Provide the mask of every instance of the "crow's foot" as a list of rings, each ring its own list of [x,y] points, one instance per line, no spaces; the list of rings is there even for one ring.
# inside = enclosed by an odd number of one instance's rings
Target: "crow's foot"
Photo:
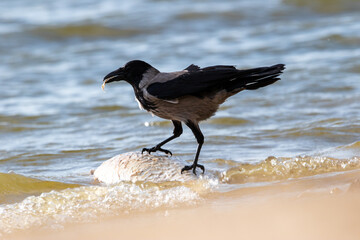
[[[192,164],[194,165],[189,165],[182,168],[181,173],[181,174],[185,171],[187,171],[193,169],[193,172],[196,176],[196,168],[199,167],[202,171],[203,175],[205,171],[205,170],[204,166],[199,164]]]
[[[145,151],[148,152],[150,155],[152,151],[153,152],[160,151],[165,153],[166,154],[170,154],[172,157],[172,152],[168,150],[164,149],[163,149],[160,147],[154,146],[156,147],[148,148],[143,148],[142,151],[142,155]]]

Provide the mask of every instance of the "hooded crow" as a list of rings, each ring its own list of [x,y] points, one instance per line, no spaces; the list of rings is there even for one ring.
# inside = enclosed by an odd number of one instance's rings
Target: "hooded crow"
[[[124,80],[132,86],[140,108],[145,110],[156,116],[166,119],[171,120],[174,126],[173,135],[151,148],[143,148],[142,153],[145,151],[149,153],[159,151],[173,155],[170,151],[162,148],[163,145],[180,136],[183,131],[182,126],[182,122],[186,124],[192,131],[198,143],[197,149],[193,164],[182,168],[181,173],[192,169],[195,175],[198,166],[204,174],[205,169],[203,165],[198,164],[198,160],[201,149],[204,142],[204,137],[199,127],[199,122],[207,119],[214,115],[220,105],[229,97],[243,90],[254,90],[271,84],[279,80],[279,76],[285,68],[285,64],[279,64],[267,67],[254,68],[245,70],[241,70],[237,69],[233,66],[219,65],[202,68],[192,64],[182,71],[172,72],[161,72],[144,61],[134,60],[127,63],[123,66],[105,76],[103,82],[103,89],[106,83],[117,81]]]

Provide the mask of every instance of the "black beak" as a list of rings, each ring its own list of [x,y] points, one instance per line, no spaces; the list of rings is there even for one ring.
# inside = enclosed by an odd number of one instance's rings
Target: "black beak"
[[[123,80],[125,79],[125,76],[123,67],[120,68],[106,75],[103,80],[103,85],[104,85],[111,82]]]

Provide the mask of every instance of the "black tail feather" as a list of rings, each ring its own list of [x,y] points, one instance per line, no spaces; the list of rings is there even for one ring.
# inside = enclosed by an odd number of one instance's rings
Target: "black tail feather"
[[[276,82],[277,81],[281,79],[279,78],[275,78],[271,77],[273,78],[264,79],[258,82],[252,83],[248,85],[245,86],[245,89],[248,90],[255,90],[259,88],[264,87],[271,84]]]
[[[280,80],[279,75],[282,74],[283,70],[285,69],[285,65],[283,64],[278,64],[268,67],[261,68],[255,69],[250,69],[250,72],[251,71],[247,77],[245,77],[245,84],[244,88],[248,90],[254,90],[271,84],[279,80]]]
[[[230,82],[232,83],[225,88],[229,91],[238,91],[242,89],[250,90],[254,90],[271,84],[281,79],[279,77],[283,72],[285,65],[283,64],[278,64],[268,67],[263,67],[244,70],[240,70],[239,75],[236,79]]]

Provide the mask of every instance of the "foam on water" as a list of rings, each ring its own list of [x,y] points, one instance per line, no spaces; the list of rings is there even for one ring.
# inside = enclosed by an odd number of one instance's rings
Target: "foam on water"
[[[331,157],[319,156],[300,156],[293,158],[283,158],[269,157],[265,160],[256,164],[237,164],[237,166],[229,169],[221,174],[221,181],[233,184],[237,184],[251,182],[265,182],[283,180],[313,176],[320,174],[338,172],[359,169],[360,167],[360,157],[353,157],[346,159],[340,159]]]
[[[48,193],[44,193],[39,196],[31,196],[19,203],[0,206],[0,212],[1,216],[0,223],[0,232],[8,233],[13,231],[36,227],[55,228],[61,228],[65,224],[76,222],[82,222],[95,221],[102,217],[125,214],[137,210],[143,210],[151,208],[165,207],[173,207],[182,204],[195,204],[201,199],[199,194],[189,188],[182,186],[173,187],[165,190],[153,186],[148,188],[138,185],[125,183],[113,186],[88,186],[58,191],[52,191]]]
[[[104,217],[128,214],[135,211],[141,211],[163,207],[174,207],[182,205],[194,205],[201,201],[205,195],[211,192],[218,183],[217,179],[209,175],[197,177],[187,173],[181,174],[181,164],[175,159],[137,153],[129,153],[116,156],[103,163],[94,173],[95,178],[105,184],[94,186],[84,186],[59,190],[55,190],[35,196],[30,196],[20,202],[12,204],[0,205],[0,232],[9,233],[14,231],[37,227],[61,229],[65,224],[77,222],[89,222],[96,221]]]

